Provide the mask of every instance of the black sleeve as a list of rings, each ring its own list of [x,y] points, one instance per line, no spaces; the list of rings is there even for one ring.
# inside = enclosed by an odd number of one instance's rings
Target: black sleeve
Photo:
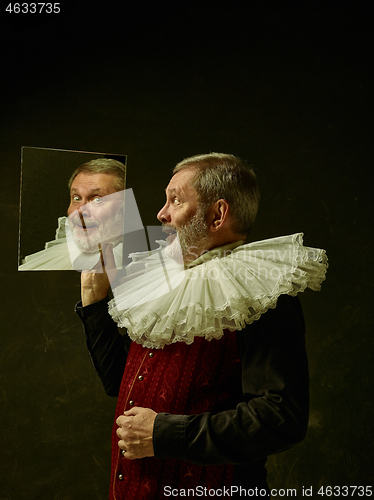
[[[303,316],[298,298],[284,295],[280,297],[276,308],[268,311],[257,321],[237,333],[238,350],[242,361],[242,384],[243,400],[235,408],[215,414],[207,413],[196,415],[173,415],[161,413],[155,418],[154,441],[155,457],[160,458],[174,457],[205,465],[223,463],[243,464],[257,461],[269,455],[285,450],[303,439],[307,431],[309,404],[309,380],[305,341]]]
[[[108,313],[108,298],[101,301],[82,307],[81,301],[77,304],[75,309],[83,324],[86,338],[86,342],[90,355],[92,363],[101,380],[107,395],[117,397],[118,395],[121,382],[131,341],[127,335],[121,335],[118,330],[116,324]]]

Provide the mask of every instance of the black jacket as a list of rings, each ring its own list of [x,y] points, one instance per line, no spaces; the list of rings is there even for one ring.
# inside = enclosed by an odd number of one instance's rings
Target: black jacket
[[[303,315],[298,297],[283,295],[278,299],[277,308],[269,310],[259,319],[241,331],[236,332],[238,351],[242,364],[242,377],[241,398],[231,407],[215,413],[204,413],[200,415],[173,415],[161,413],[156,417],[153,437],[155,456],[159,458],[177,458],[205,465],[224,463],[234,463],[234,484],[247,488],[266,487],[266,472],[264,466],[267,456],[287,449],[303,439],[307,431],[309,404],[309,384],[308,365],[305,344],[305,331]],[[125,365],[131,340],[127,336],[119,333],[107,310],[107,300],[83,308],[78,303],[76,310],[84,325],[87,345],[94,366],[108,395],[117,397]]]

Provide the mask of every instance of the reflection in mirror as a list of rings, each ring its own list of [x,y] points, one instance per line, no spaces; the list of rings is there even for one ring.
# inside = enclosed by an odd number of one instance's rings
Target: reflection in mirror
[[[104,264],[110,280],[112,290],[119,288],[114,295],[121,305],[120,310],[127,309],[135,304],[142,304],[163,296],[173,290],[183,281],[184,273],[183,259],[178,238],[167,234],[162,226],[147,226],[150,247],[148,247],[146,230],[143,226],[132,189],[125,189],[126,179],[126,157],[115,157],[104,154],[34,148],[22,148],[22,174],[20,214],[19,271],[68,270],[102,272]],[[125,295],[126,301],[118,300]]]
[[[134,231],[139,231],[143,228],[132,190],[125,190],[126,180],[126,157],[124,156],[51,149],[23,147],[22,152],[22,174],[20,211],[19,270],[88,270],[101,267],[100,248],[103,243],[112,243],[117,268],[122,268],[124,234]],[[125,208],[129,210],[129,214],[125,217]]]

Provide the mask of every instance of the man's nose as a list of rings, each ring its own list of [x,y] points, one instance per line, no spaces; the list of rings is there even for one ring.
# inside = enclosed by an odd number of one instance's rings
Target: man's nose
[[[85,204],[82,203],[78,208],[79,215],[82,217],[83,216],[89,217],[91,214],[90,208],[89,207],[89,203],[85,203]]]
[[[170,223],[171,219],[167,209],[167,205],[165,204],[162,208],[157,215],[157,218],[160,222],[165,223]]]

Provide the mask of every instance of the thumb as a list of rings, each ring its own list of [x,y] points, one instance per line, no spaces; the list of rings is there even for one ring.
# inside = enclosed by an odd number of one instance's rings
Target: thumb
[[[115,279],[117,275],[118,271],[116,267],[112,244],[104,243],[99,244],[100,251],[100,255],[103,271],[107,273],[111,285]]]
[[[131,409],[124,412],[124,415],[127,416],[134,416],[138,415],[141,411],[141,408],[136,407],[132,407]]]
[[[107,243],[101,243],[99,245],[102,263],[102,265],[107,269],[105,270],[116,268],[116,267],[113,250],[113,244]]]

